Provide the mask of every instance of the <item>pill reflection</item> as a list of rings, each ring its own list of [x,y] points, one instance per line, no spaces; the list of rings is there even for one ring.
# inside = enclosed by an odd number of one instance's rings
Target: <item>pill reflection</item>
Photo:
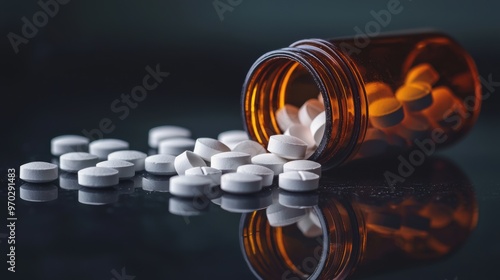
[[[58,198],[58,190],[57,186],[51,183],[25,183],[20,186],[20,198],[26,201],[35,202],[46,202],[54,200]]]

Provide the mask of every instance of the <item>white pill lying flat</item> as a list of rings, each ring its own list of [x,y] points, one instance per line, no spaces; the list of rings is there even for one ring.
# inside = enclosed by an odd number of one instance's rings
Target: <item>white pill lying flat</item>
[[[174,176],[170,178],[170,194],[181,197],[196,197],[203,196],[208,190],[211,184],[211,180],[205,177],[188,175],[177,175],[179,176]]]
[[[125,150],[129,149],[129,143],[125,141],[117,139],[99,139],[101,140],[96,140],[90,143],[89,146],[89,153],[98,156],[100,160],[101,159],[103,160],[107,159],[108,155],[113,152],[121,150]]]
[[[141,171],[145,169],[145,159],[147,158],[147,154],[144,153],[139,151],[131,150],[124,150],[120,151],[117,151],[109,154],[108,156],[108,160],[122,160],[127,161],[134,164],[134,168],[136,172]]]
[[[256,156],[252,157],[251,162],[254,164],[263,166],[273,170],[275,176],[283,172],[283,165],[289,161],[285,159],[278,156],[274,154],[268,153],[264,154],[260,154]]]
[[[252,157],[259,154],[263,154],[266,153],[266,150],[262,145],[255,141],[251,140],[244,140],[235,145],[232,149],[232,151],[237,152],[241,152],[249,154]]]
[[[205,162],[201,157],[194,153],[190,151],[185,151],[176,157],[174,161],[174,165],[176,172],[180,175],[184,175],[186,170],[195,167],[207,166]]]
[[[220,185],[220,184],[222,173],[220,170],[215,168],[203,166],[204,167],[195,167],[188,169],[185,171],[185,175],[193,175],[205,177],[211,180],[211,187]]]
[[[54,200],[58,198],[58,189],[56,185],[49,183],[39,184],[29,183],[25,183],[20,186],[19,190],[19,194],[20,198],[26,201],[35,202],[45,202]]]
[[[275,202],[266,209],[266,213],[269,224],[273,227],[281,227],[291,225],[296,223],[306,215],[306,209],[290,208],[286,207]]]
[[[318,114],[311,123],[309,128],[310,128],[311,133],[317,146],[320,144],[324,134],[326,119],[326,114],[327,113],[323,112],[319,114]]]
[[[187,129],[182,127],[169,125],[164,125],[166,126],[161,126],[155,127],[149,130],[148,144],[152,148],[157,148],[160,142],[163,140],[171,138],[187,138],[191,137],[191,132]]]
[[[304,159],[307,148],[307,144],[302,140],[296,137],[287,135],[272,135],[269,140],[268,144],[267,149],[270,152],[286,159]]]
[[[20,166],[20,171],[19,178],[27,182],[36,183],[41,183],[53,181],[58,178],[58,166],[50,163],[37,161],[38,162],[32,162],[24,164]]]
[[[211,157],[211,167],[221,170],[223,174],[224,173],[231,172],[235,172],[239,166],[246,164],[251,164],[251,158],[249,154],[240,152],[224,152],[215,155]]]
[[[299,110],[298,108],[292,105],[287,104],[277,110],[276,115],[276,120],[280,129],[285,132],[288,128],[294,124],[298,124],[299,122],[298,112]]]
[[[114,203],[118,201],[119,196],[119,192],[114,188],[107,188],[99,189],[87,188],[85,187],[78,190],[78,201],[83,204],[92,205],[104,205]]]
[[[226,131],[219,134],[217,138],[218,140],[226,145],[230,148],[232,149],[238,143],[249,139],[247,132],[242,130],[229,130],[231,131]]]
[[[288,172],[279,174],[279,187],[285,190],[290,191],[301,192],[306,191],[310,191],[318,189],[319,183],[319,176],[314,173],[306,171],[292,171]]]
[[[218,140],[210,138],[198,138],[195,143],[194,149],[193,152],[197,154],[206,161],[210,161],[211,157],[216,154],[223,152],[229,152],[230,148]]]
[[[324,104],[319,101],[320,100],[314,99],[310,99],[304,103],[300,108],[298,112],[298,117],[300,121],[300,123],[306,126],[309,126],[315,117],[319,114],[324,111]]]
[[[174,163],[176,157],[171,155],[165,154],[160,154],[156,155],[148,156],[145,160],[145,170],[151,174],[160,175],[172,175],[176,173]]]
[[[175,156],[179,155],[185,151],[190,150],[188,151],[192,151],[194,148],[195,142],[193,139],[187,138],[172,138],[170,139],[162,140],[159,144],[158,153],[161,154],[167,154]]]
[[[59,156],[66,153],[73,152],[87,152],[88,150],[89,139],[85,137],[77,135],[64,135],[53,138],[51,141],[51,154],[55,156]]]
[[[133,163],[127,161],[121,160],[110,160],[106,161],[103,161],[96,164],[97,167],[103,167],[112,168],[118,171],[118,175],[119,179],[127,179],[132,178],[135,174],[135,168]]]
[[[118,184],[119,180],[118,172],[116,169],[104,167],[89,167],[78,171],[78,183],[83,186],[90,187],[107,187],[112,186]]]
[[[310,127],[299,124],[295,124],[291,126],[285,131],[284,135],[288,135],[296,137],[306,142],[308,149],[316,146],[316,143],[311,133]]]
[[[297,226],[302,233],[307,237],[315,237],[322,236],[323,234],[322,228],[317,226],[310,218],[309,215],[305,215],[304,217],[297,222]]]
[[[85,152],[72,152],[61,155],[59,161],[60,169],[69,172],[75,173],[80,170],[88,167],[95,166],[100,159],[95,155],[90,154]]]
[[[228,173],[221,176],[221,188],[222,190],[230,193],[241,194],[255,193],[260,191],[262,188],[262,177],[256,175],[243,173]]]
[[[313,161],[307,160],[295,160],[285,163],[283,166],[283,172],[294,171],[308,171],[316,174],[321,177],[321,164],[318,163]]]
[[[274,171],[266,167],[260,165],[252,164],[245,164],[247,165],[242,165],[237,168],[237,173],[243,173],[256,175],[261,177],[262,179],[262,186],[265,187],[272,185],[274,176]]]

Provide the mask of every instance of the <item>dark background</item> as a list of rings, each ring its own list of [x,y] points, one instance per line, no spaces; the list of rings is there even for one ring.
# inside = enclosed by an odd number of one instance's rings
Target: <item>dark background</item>
[[[373,19],[369,12],[385,9],[388,1],[258,1],[244,0],[220,19],[211,1],[93,1],[73,0],[61,6],[58,13],[26,44],[21,44],[19,53],[15,54],[7,38],[9,31],[20,35],[23,15],[32,20],[33,14],[42,8],[34,1],[1,1],[0,16],[0,97],[0,115],[3,124],[1,162],[3,168],[17,167],[22,163],[36,159],[47,160],[50,138],[62,134],[81,134],[83,129],[90,130],[98,127],[101,119],[110,118],[115,126],[114,131],[105,136],[129,140],[133,149],[145,150],[147,146],[147,130],[159,124],[174,124],[188,126],[196,136],[215,137],[220,131],[242,128],[240,101],[241,85],[250,66],[262,53],[286,46],[297,40],[307,38],[324,38],[355,35],[354,27],[364,28],[365,24]],[[498,115],[499,97],[496,91],[484,104],[477,125],[461,143],[444,152],[462,168],[476,186],[480,206],[480,223],[461,257],[411,273],[395,274],[393,279],[474,279],[474,273],[493,273],[498,259],[498,205],[500,184],[494,176],[499,170],[498,157],[500,153]],[[475,59],[480,73],[485,78],[491,74],[494,81],[500,81],[500,25],[497,20],[500,3],[493,1],[463,1],[401,0],[403,11],[393,17],[384,31],[429,27],[444,31],[461,43]],[[133,87],[142,83],[146,65],[157,65],[170,74],[156,90],[152,92],[122,121],[109,105],[123,93],[129,94]],[[204,278],[204,274],[190,271],[198,259],[196,243],[187,242],[199,238],[192,230],[208,227],[204,219],[198,219],[192,224],[190,240],[179,238],[179,248],[171,251],[170,260],[180,254],[179,265],[168,265],[163,268],[172,272],[172,279],[177,279],[188,270],[193,278]],[[224,261],[237,259],[224,276],[233,277],[251,276],[241,260],[235,234],[221,235],[222,230],[212,232],[211,241],[226,238]],[[25,215],[44,213],[49,217],[59,207],[47,208],[26,203]],[[42,262],[35,258],[32,262],[47,270],[36,270],[42,273],[51,271],[50,257]],[[123,262],[114,260],[102,271],[103,279],[110,279],[109,270],[116,264],[117,270]],[[237,215],[222,214],[217,220],[226,219],[234,227],[237,223]],[[27,239],[30,232],[44,225],[35,225],[20,229]],[[198,270],[221,271],[217,266],[202,266]],[[202,251],[211,252],[217,248],[206,245]],[[174,217],[179,226],[186,226],[180,217]],[[182,251],[180,243],[191,247]],[[85,258],[75,252],[75,259]],[[29,255],[29,249],[25,249],[24,256]],[[143,207],[135,201],[134,207]],[[142,219],[141,223],[154,222]]]

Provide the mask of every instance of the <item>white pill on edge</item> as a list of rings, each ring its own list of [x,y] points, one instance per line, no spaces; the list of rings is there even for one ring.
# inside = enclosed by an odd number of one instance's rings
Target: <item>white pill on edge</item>
[[[45,162],[38,161],[32,162],[24,164],[20,166],[20,171],[19,178],[27,182],[36,183],[41,183],[55,181],[58,177],[58,166],[54,164],[49,163]]]
[[[307,148],[307,144],[302,140],[296,137],[287,135],[272,135],[269,140],[267,148],[269,152],[270,152],[286,159],[304,159]]]
[[[205,177],[211,180],[211,187],[220,185],[220,184],[222,173],[219,169],[214,168],[205,166],[201,167],[195,167],[188,169],[185,171],[185,175],[193,175]]]
[[[254,164],[260,165],[266,167],[274,171],[275,176],[283,172],[283,165],[289,161],[285,159],[278,156],[274,154],[268,153],[264,154],[260,154],[256,156],[252,157],[251,162]]]
[[[143,171],[145,168],[145,159],[147,158],[147,154],[144,153],[139,151],[131,150],[125,150],[121,151],[117,151],[109,154],[108,156],[108,160],[122,160],[127,161],[134,164],[134,167],[135,171]]]
[[[151,148],[157,148],[160,142],[163,140],[171,138],[187,138],[191,137],[191,131],[183,127],[168,125],[163,126],[155,127],[149,130],[148,143]]]
[[[313,161],[307,160],[295,160],[285,163],[283,166],[283,172],[296,171],[308,171],[316,174],[321,177],[321,164],[318,163]]]
[[[210,138],[198,138],[195,143],[194,149],[193,152],[197,154],[206,161],[210,161],[211,157],[216,154],[230,151],[230,148],[218,140]]]
[[[127,179],[132,178],[135,174],[135,168],[133,163],[127,161],[121,160],[106,160],[108,161],[103,161],[96,164],[97,167],[101,167],[112,168],[118,171],[118,175],[119,179]]]
[[[257,155],[266,153],[266,150],[262,145],[255,141],[251,140],[244,140],[235,145],[232,149],[232,151],[237,152],[243,152],[248,154],[252,157]]]
[[[177,156],[184,152],[188,150],[190,151],[194,150],[195,140],[188,138],[170,138],[172,139],[168,139],[162,140],[159,144],[158,153],[161,154],[167,154],[175,156]]]
[[[265,187],[272,185],[274,177],[274,171],[266,167],[260,165],[252,164],[245,164],[247,165],[242,165],[238,167],[236,172],[239,173],[243,173],[256,175],[261,177],[262,179],[262,186]]]
[[[171,175],[176,174],[174,163],[175,159],[175,156],[166,154],[159,154],[155,155],[148,156],[145,160],[145,170],[150,173],[156,175]]]
[[[251,158],[249,154],[240,152],[224,152],[215,155],[211,157],[211,167],[221,170],[223,174],[224,173],[231,172],[235,172],[239,166],[246,164],[251,164]]]
[[[267,220],[272,227],[282,227],[294,224],[304,217],[306,214],[306,210],[297,208],[289,208],[282,205],[278,203],[274,203],[267,208],[266,211]]]
[[[181,197],[196,197],[203,196],[207,191],[211,184],[210,179],[203,177],[199,176],[183,175],[177,175],[179,176],[174,176],[170,178],[170,187],[169,192],[173,195]]]
[[[247,132],[242,130],[231,130],[220,133],[217,138],[218,140],[226,145],[230,148],[232,148],[237,144],[242,141],[249,140],[249,138]]]
[[[176,157],[174,161],[174,165],[176,172],[180,175],[184,175],[186,170],[195,167],[207,166],[205,162],[201,157],[194,153],[190,151],[185,151]]]
[[[94,166],[98,163],[99,159],[96,155],[93,155],[89,153],[83,152],[70,152],[60,156],[59,163],[60,169],[69,172],[75,173],[80,170],[85,168]]]
[[[98,140],[92,141],[89,145],[89,153],[95,155],[99,157],[99,159],[105,160],[110,153],[121,150],[125,150],[129,149],[129,143],[125,141],[117,139],[100,139]]]
[[[319,114],[324,111],[324,104],[319,101],[320,100],[314,99],[309,99],[301,106],[298,112],[298,117],[300,121],[300,123],[306,126],[309,126],[315,117]]]
[[[279,127],[282,131],[286,131],[291,125],[300,123],[299,122],[298,113],[299,109],[296,107],[292,105],[287,104],[282,107],[276,111],[276,120]]]
[[[78,184],[88,187],[107,187],[117,185],[119,181],[118,171],[116,169],[104,167],[89,167],[78,171]]]
[[[311,123],[309,128],[310,128],[311,133],[317,146],[320,144],[324,134],[325,128],[326,118],[326,114],[327,113],[323,112],[319,114],[318,114]]]
[[[295,192],[312,191],[318,189],[319,185],[319,176],[314,173],[306,171],[292,171],[288,172],[279,174],[279,187],[285,190]]]
[[[51,154],[55,156],[59,156],[66,153],[73,152],[87,152],[88,150],[89,139],[85,137],[77,135],[62,135],[57,137],[56,137],[51,140]]]
[[[291,126],[285,131],[284,135],[288,135],[296,137],[306,142],[307,146],[308,149],[316,146],[316,143],[314,138],[309,127],[299,124],[295,124]]]
[[[241,194],[255,193],[260,191],[262,188],[262,177],[253,174],[239,173],[228,173],[221,176],[221,188],[222,190],[230,193]]]

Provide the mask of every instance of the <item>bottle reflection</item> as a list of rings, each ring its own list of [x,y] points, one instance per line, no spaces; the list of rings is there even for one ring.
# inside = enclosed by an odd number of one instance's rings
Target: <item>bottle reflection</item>
[[[287,193],[279,193],[279,204],[275,202],[269,208],[242,215],[241,223],[241,245],[249,267],[258,278],[267,279],[345,279],[352,276],[361,276],[441,259],[455,250],[464,243],[476,225],[478,216],[477,206],[474,193],[470,182],[460,170],[450,162],[436,158],[429,158],[426,163],[419,168],[413,176],[395,188],[385,186],[382,166],[377,168],[365,167],[366,171],[361,177],[359,173],[361,166],[354,166],[338,169],[322,177],[318,205],[312,207],[312,194],[303,195],[304,202],[311,202],[300,207],[299,203],[292,204],[302,195],[296,194],[293,198]]]

